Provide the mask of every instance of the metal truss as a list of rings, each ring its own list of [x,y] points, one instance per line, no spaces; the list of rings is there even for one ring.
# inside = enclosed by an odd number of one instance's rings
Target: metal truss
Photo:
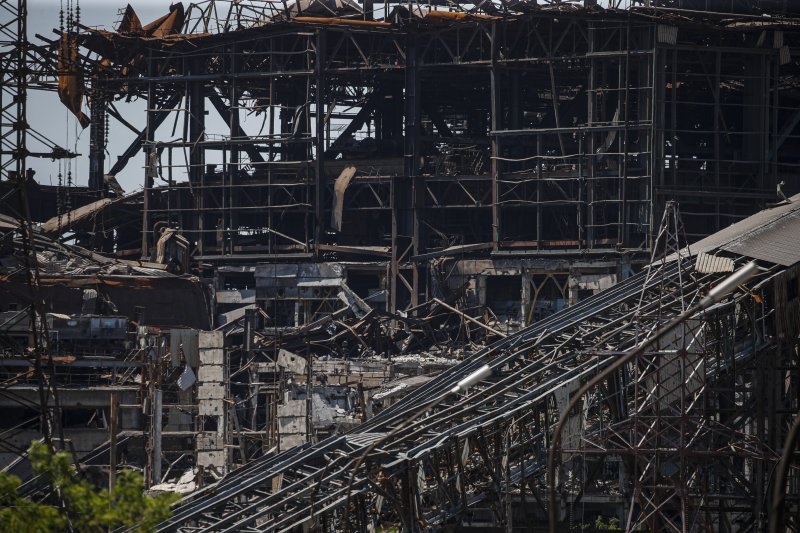
[[[26,45],[25,41],[26,27],[26,2],[22,0],[5,0],[0,3],[1,20],[0,31],[1,39],[0,64],[2,75],[2,92],[0,92],[0,140],[2,144],[0,168],[5,175],[12,171],[18,175],[25,170],[26,142],[27,124],[25,123],[26,113],[27,77],[25,73],[25,63]]]
[[[662,322],[676,315],[723,276],[695,271],[693,258],[675,255],[642,273],[487,348],[351,432],[246,465],[181,506],[160,531],[282,531],[305,523],[325,530],[364,529],[385,520],[402,523],[404,530],[412,531],[467,520],[474,506],[491,509],[496,523],[510,524],[515,501],[534,516],[544,514],[545,468],[552,430],[561,415],[569,417],[558,481],[563,520],[573,516],[581,498],[600,493],[626,509],[628,530],[645,525],[657,530],[755,530],[762,521],[763,495],[775,454],[765,445],[758,396],[753,389],[762,360],[774,348],[764,331],[771,326],[761,303],[772,300],[770,280],[778,270],[772,267],[749,284],[747,289],[692,320],[681,335],[654,344],[652,350],[589,396],[580,412],[562,413],[571,393],[625,350],[646,341]],[[361,453],[482,364],[489,364],[494,372],[470,394],[450,398],[370,453],[365,470],[356,472],[351,492],[347,482]]]
[[[27,171],[27,157],[49,157],[54,159],[75,156],[29,126],[27,114],[28,86],[44,87],[44,78],[52,77],[52,62],[42,57],[42,49],[28,42],[27,25],[27,0],[0,0],[0,179],[10,181],[15,185],[0,199],[0,204],[5,212],[13,214],[18,224],[9,231],[17,235],[14,244],[19,253],[29,293],[28,298],[31,304],[26,311],[29,325],[29,356],[33,363],[33,370],[39,385],[38,402],[33,402],[16,393],[13,386],[17,380],[13,378],[0,383],[0,395],[11,399],[21,407],[39,412],[38,425],[45,441],[50,445],[55,436],[60,436],[58,401],[53,363],[49,356],[49,334],[42,299],[38,296],[39,270],[36,244],[27,193],[34,176]],[[0,448],[23,456],[26,452],[7,443],[12,433],[38,421],[30,420],[3,433]],[[0,336],[5,337],[4,324],[0,328]]]
[[[0,172],[3,178],[14,182],[15,186],[0,202],[13,206],[11,211],[17,215],[20,240],[19,245],[32,304],[27,310],[31,353],[37,378],[39,382],[39,403],[35,404],[15,393],[12,386],[14,381],[0,383],[0,395],[7,397],[22,407],[37,410],[40,414],[38,423],[45,442],[50,444],[53,431],[50,405],[54,393],[51,373],[42,358],[47,352],[46,320],[41,311],[41,301],[35,297],[38,281],[38,270],[31,221],[26,192],[27,187],[26,160],[28,155],[27,140],[28,129],[26,108],[28,79],[26,60],[27,54],[27,5],[25,0],[0,1],[0,36],[0,71],[2,75],[0,91]],[[3,442],[2,449],[21,455],[26,452]],[[5,439],[20,428],[16,427],[3,433]],[[36,423],[34,419],[26,423]]]

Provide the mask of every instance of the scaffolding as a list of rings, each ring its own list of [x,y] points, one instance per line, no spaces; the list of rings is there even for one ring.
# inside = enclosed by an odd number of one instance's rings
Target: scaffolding
[[[92,128],[104,127],[106,113],[133,131],[136,139],[109,170],[104,170],[103,134],[92,134],[93,187],[102,188],[134,158],[143,162],[144,190],[141,227],[119,228],[115,242],[92,243],[101,249],[148,259],[165,227],[177,229],[192,243],[191,256],[200,263],[376,259],[387,262],[388,310],[415,307],[430,295],[431,272],[426,260],[459,247],[500,257],[634,257],[644,264],[653,249],[654,217],[673,199],[681,204],[688,238],[695,240],[745,217],[781,197],[775,192],[783,181],[788,194],[797,188],[793,97],[795,34],[780,16],[766,27],[748,14],[733,15],[649,6],[618,10],[563,4],[475,11],[389,4],[378,6],[302,4],[204,2],[190,6],[169,39],[140,38],[136,33],[90,31],[79,36],[85,66],[111,63],[101,75],[89,75],[92,94],[104,96],[92,102]],[[112,103],[119,98],[146,100],[148,124],[140,130],[128,123]]]

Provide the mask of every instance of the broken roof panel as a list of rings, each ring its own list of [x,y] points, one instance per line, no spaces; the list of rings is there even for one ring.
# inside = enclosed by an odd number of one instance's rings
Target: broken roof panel
[[[706,253],[716,249],[724,250],[728,252],[785,266],[789,266],[800,262],[800,241],[797,237],[800,232],[800,194],[794,196],[787,202],[765,210],[736,223],[690,246],[692,253]]]
[[[734,269],[734,263],[733,259],[726,257],[719,257],[701,252],[697,255],[695,268],[698,272],[705,273],[709,273],[732,272]]]
[[[745,235],[723,247],[726,251],[755,259],[759,259],[784,266],[790,266],[800,261],[800,207],[786,215],[779,218],[765,226]]]
[[[294,18],[301,15],[308,17],[331,17],[336,18],[341,17],[362,15],[363,11],[359,5],[351,0],[298,0],[286,7],[286,11],[280,14],[276,19],[287,18],[285,17]]]

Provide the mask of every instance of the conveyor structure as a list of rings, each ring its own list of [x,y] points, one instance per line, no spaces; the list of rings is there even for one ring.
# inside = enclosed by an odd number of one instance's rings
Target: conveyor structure
[[[251,462],[184,503],[159,531],[288,531],[304,525],[324,531],[366,530],[382,522],[401,523],[404,531],[438,529],[447,524],[470,523],[475,509],[491,510],[494,522],[511,530],[513,520],[546,520],[546,464],[552,431],[560,416],[568,416],[557,480],[561,519],[575,526],[586,521],[579,508],[600,500],[623,516],[628,530],[693,531],[762,530],[765,524],[766,494],[786,420],[796,401],[796,373],[783,361],[794,353],[797,335],[787,337],[781,314],[794,304],[781,294],[797,280],[797,270],[761,260],[761,273],[732,296],[691,320],[673,337],[647,341],[658,326],[684,310],[748,258],[727,253],[720,242],[676,252],[678,221],[668,210],[660,239],[666,258],[653,261],[648,269],[605,291],[494,344],[443,374],[351,432]],[[347,488],[354,465],[369,446],[483,364],[489,364],[494,373],[467,394],[446,399],[438,407],[374,449]],[[561,413],[578,387],[624,351],[643,342],[653,342],[644,355],[586,397],[580,412]]]

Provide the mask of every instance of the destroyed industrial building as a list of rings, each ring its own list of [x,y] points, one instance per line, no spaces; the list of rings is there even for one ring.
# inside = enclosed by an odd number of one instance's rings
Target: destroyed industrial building
[[[26,446],[39,438],[69,453],[83,473],[112,482],[120,468],[140,469],[150,490],[184,494],[160,531],[436,531],[593,530],[612,523],[627,531],[800,531],[800,488],[795,454],[800,396],[800,5],[784,0],[731,0],[551,1],[399,3],[346,0],[213,0],[165,6],[163,17],[146,23],[129,4],[106,29],[83,25],[78,0],[66,0],[51,35],[29,35],[25,0],[2,0],[0,127],[0,467],[23,478],[26,497],[45,498],[26,458]],[[87,155],[62,148],[33,128],[26,94],[36,89],[60,100],[90,139]],[[26,163],[48,157],[60,169],[56,186],[39,183]],[[108,136],[118,130],[132,138],[120,151]],[[72,175],[72,161],[87,160],[86,175]],[[142,117],[126,112],[129,102],[143,102]]]

